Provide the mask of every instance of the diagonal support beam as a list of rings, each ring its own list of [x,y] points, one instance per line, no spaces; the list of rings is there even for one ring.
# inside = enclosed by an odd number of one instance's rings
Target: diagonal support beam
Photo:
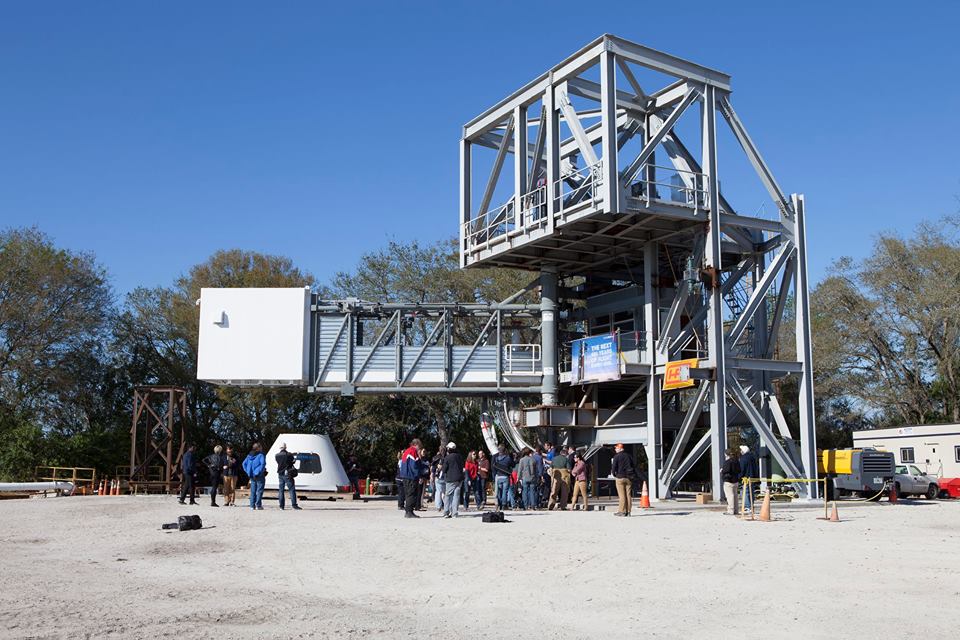
[[[699,94],[695,88],[690,87],[684,97],[662,124],[655,134],[648,132],[648,141],[638,156],[621,174],[621,184],[625,187],[632,181],[640,171],[643,165],[676,123],[687,108]]]
[[[346,313],[338,329],[337,334],[332,344],[325,357],[316,377],[314,385],[319,386],[322,379],[329,367],[332,357],[338,346],[351,316]]]
[[[428,348],[435,339],[440,330],[447,326],[447,318],[448,312],[445,310],[435,324],[434,327],[417,354],[407,371],[398,384],[401,387],[405,385],[413,373]]]
[[[783,213],[792,211],[789,202],[759,152],[733,108],[727,96],[721,96],[718,102],[722,114],[747,156],[771,197]]]
[[[736,378],[732,375],[727,375],[727,391],[741,409],[764,440],[766,445],[782,468],[793,478],[799,478],[804,477],[800,469],[781,446],[779,442]]]
[[[709,310],[709,305],[703,305],[669,345],[668,348],[674,344],[681,344],[693,337],[694,330],[701,325],[706,317]],[[736,283],[748,272],[752,269],[754,262],[752,257],[748,257],[738,265],[737,269],[733,272],[721,286],[721,296],[727,295],[733,288]]]
[[[779,338],[779,333],[788,299],[789,290],[793,279],[795,268],[795,259],[791,259],[786,265],[778,292],[777,299],[773,314],[773,318],[769,332],[768,346],[766,356],[768,358],[773,358]]]
[[[671,491],[676,485],[704,455],[710,448],[710,439],[711,433],[708,429],[678,466],[676,470],[670,478],[668,486]]]
[[[618,407],[604,422],[600,427],[606,427],[611,425],[616,417],[638,397],[641,393],[647,389],[649,382],[645,381],[644,383],[640,384],[630,396],[622,403]]]
[[[496,158],[478,209],[478,216],[484,214],[488,211],[507,153],[513,137],[514,119],[512,114],[508,119],[505,132],[499,146]]]
[[[376,351],[388,335],[392,335],[398,331],[397,327],[399,322],[400,310],[393,312],[390,319],[381,330],[370,350],[358,369],[354,373],[350,382],[356,382],[360,377],[368,365]]]
[[[622,57],[616,59],[617,64],[624,76],[635,92],[637,101],[643,103],[648,103],[649,98],[640,85],[632,71]]]
[[[529,191],[536,187],[538,179],[545,169],[546,159],[544,152],[546,137],[546,108],[541,106],[541,111],[531,165],[529,172]]]
[[[675,472],[680,456],[685,449],[702,413],[702,408],[708,396],[710,385],[705,383],[700,385],[699,389],[684,418],[674,443],[661,470],[661,481],[668,487]]]
[[[569,99],[568,94],[560,90],[558,97],[558,105],[573,136],[584,160],[589,167],[596,165],[598,160],[588,137]]]
[[[785,264],[789,261],[794,251],[793,243],[787,241],[766,270],[760,280],[756,285],[746,305],[737,318],[726,339],[727,346],[730,347],[734,345],[743,333],[764,299],[765,295]]]
[[[492,325],[499,319],[499,314],[494,312],[490,317],[479,334],[463,362],[452,379],[451,386],[455,385],[461,378],[467,366],[479,347],[485,342]],[[498,376],[500,375],[498,370]]]

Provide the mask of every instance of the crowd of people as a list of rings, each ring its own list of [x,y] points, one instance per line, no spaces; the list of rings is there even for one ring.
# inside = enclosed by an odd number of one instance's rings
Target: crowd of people
[[[249,479],[249,506],[251,510],[263,510],[263,497],[266,475],[266,458],[259,443],[254,443],[249,453],[241,464],[232,447],[215,446],[213,452],[201,461],[207,472],[207,481],[210,488],[210,506],[219,508],[216,498],[219,489],[222,493],[225,506],[236,506],[235,498],[241,468]],[[286,443],[281,443],[280,450],[276,455],[278,482],[278,503],[281,510],[286,508],[285,495],[289,493],[292,510],[301,510],[297,500],[295,479],[298,473],[295,464],[295,456],[287,450]],[[189,445],[183,455],[181,461],[181,487],[178,502],[182,504],[196,505],[196,482],[200,468],[196,460],[196,446]]]
[[[409,518],[418,518],[417,511],[426,511],[428,502],[447,518],[457,518],[461,510],[469,511],[472,499],[475,510],[488,508],[488,489],[493,488],[492,506],[499,510],[587,510],[589,506],[588,482],[593,471],[583,452],[571,446],[556,447],[550,443],[509,454],[502,443],[491,457],[482,449],[469,451],[463,456],[453,441],[442,447],[431,458],[419,438],[414,440],[397,457],[398,508]],[[236,506],[235,498],[241,469],[249,479],[249,508],[261,511],[266,475],[266,458],[260,443],[255,443],[242,463],[231,447],[214,446],[214,452],[197,463],[195,445],[188,446],[181,463],[182,478],[179,503],[195,505],[196,480],[201,463],[207,471],[211,507],[219,507],[216,494],[221,491],[225,506]],[[618,496],[618,508],[614,516],[631,516],[633,488],[639,478],[634,459],[617,443],[611,463],[611,472]],[[295,457],[282,442],[276,457],[278,481],[278,507],[286,509],[286,495],[289,494],[291,509],[300,510],[297,499]],[[750,457],[732,449],[724,468],[724,489],[735,497],[727,503],[735,510],[737,482],[752,470]],[[359,496],[359,465],[352,455],[346,468],[355,496]]]
[[[431,458],[419,439],[414,439],[407,448],[397,454],[398,509],[404,510],[406,518],[418,518],[417,511],[425,511],[428,501],[447,518],[457,518],[461,509],[468,511],[473,497],[475,510],[483,510],[487,507],[488,487],[493,482],[493,502],[497,510],[588,509],[588,482],[592,469],[582,453],[571,446],[556,448],[549,442],[535,448],[526,447],[516,454],[508,453],[503,444],[499,445],[497,453],[489,458],[483,449],[468,451],[464,457],[451,441]],[[618,495],[618,509],[615,516],[630,516],[633,486],[638,477],[634,461],[621,444],[617,444],[611,467]]]

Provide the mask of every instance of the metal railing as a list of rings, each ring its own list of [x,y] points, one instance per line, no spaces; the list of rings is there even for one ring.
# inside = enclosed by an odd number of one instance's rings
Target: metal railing
[[[464,224],[464,233],[468,248],[474,248],[482,244],[491,242],[542,224],[547,220],[547,185],[542,185],[520,196],[520,209],[516,207],[517,197],[513,196],[498,208],[486,212]]]
[[[646,163],[638,174],[639,178],[630,183],[630,196],[644,200],[648,207],[653,200],[666,201],[691,207],[696,211],[708,208],[709,177],[702,173]],[[659,175],[670,175],[670,180],[659,179]],[[662,197],[669,192],[669,198]],[[652,174],[654,178],[648,178]]]
[[[542,370],[542,363],[541,344],[510,344],[504,346],[504,351],[503,374],[539,374]]]
[[[601,199],[600,186],[602,186],[602,160],[594,164],[569,173],[563,176],[554,184],[555,190],[559,197],[559,202],[557,210],[557,214],[563,214],[565,210],[585,202],[589,202],[595,205]]]

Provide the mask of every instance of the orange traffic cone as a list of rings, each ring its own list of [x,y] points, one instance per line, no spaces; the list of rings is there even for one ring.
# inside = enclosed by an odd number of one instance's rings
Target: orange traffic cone
[[[770,494],[769,489],[765,492],[763,502],[761,507],[759,516],[759,520],[764,522],[768,522],[771,520],[770,513]]]
[[[97,492],[99,496],[103,496],[104,495],[105,487],[105,480],[101,478],[101,482],[99,484],[98,488],[98,492]]]
[[[840,522],[836,501],[833,501],[833,508],[830,516],[829,521],[834,522]]]
[[[652,508],[650,503],[647,483],[648,482],[644,481],[642,487],[640,505],[641,509],[647,509]]]

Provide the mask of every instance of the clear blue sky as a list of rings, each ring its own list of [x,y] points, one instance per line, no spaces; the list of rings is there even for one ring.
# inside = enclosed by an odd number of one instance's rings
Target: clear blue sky
[[[610,32],[732,74],[734,105],[786,191],[806,193],[812,277],[819,280],[832,260],[844,254],[861,257],[879,230],[910,230],[918,221],[957,212],[960,189],[960,82],[960,3],[848,2],[670,3],[248,2],[3,2],[0,13],[0,227],[36,225],[69,249],[93,251],[110,271],[119,294],[141,285],[165,285],[218,248],[237,247],[288,255],[323,281],[390,239],[436,239],[457,233],[457,143],[463,123],[602,33]]]

